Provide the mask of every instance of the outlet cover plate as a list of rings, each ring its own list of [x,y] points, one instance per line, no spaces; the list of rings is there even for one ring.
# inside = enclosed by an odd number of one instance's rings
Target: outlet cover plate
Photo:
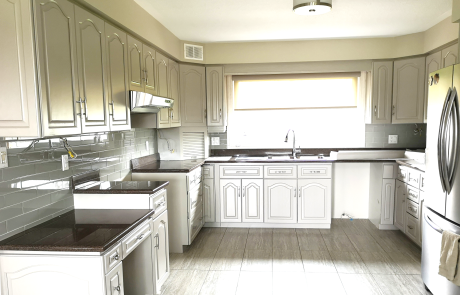
[[[63,171],[69,170],[69,166],[68,157],[70,156],[66,155],[62,155],[62,171]]]
[[[211,145],[220,145],[220,138],[218,137],[211,137]]]
[[[0,168],[4,168],[8,167],[8,161],[7,152],[7,148],[5,147],[0,147]]]
[[[388,144],[397,144],[398,142],[398,135],[389,135],[388,138]]]

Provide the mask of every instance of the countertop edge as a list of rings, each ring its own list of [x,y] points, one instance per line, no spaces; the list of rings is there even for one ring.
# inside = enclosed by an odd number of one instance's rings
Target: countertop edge
[[[166,181],[165,183],[151,190],[141,189],[137,189],[117,190],[113,190],[108,189],[106,190],[96,189],[90,190],[92,189],[75,189],[73,190],[73,194],[153,194],[163,189],[169,185],[169,181]]]

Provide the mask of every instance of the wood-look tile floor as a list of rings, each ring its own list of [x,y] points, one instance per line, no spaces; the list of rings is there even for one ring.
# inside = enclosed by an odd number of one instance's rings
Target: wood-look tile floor
[[[285,229],[233,228],[203,228],[187,252],[180,254],[170,254],[171,274],[163,288],[163,295],[202,294],[248,294],[252,295],[303,294],[354,294],[379,294],[383,295],[406,294],[431,294],[426,292],[420,275],[421,269],[421,249],[400,231],[380,231],[368,220],[357,220],[333,219],[331,229]]]

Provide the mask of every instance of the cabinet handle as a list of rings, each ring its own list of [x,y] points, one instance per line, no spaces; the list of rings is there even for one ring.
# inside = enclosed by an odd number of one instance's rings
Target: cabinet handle
[[[301,198],[301,190],[299,187],[298,192],[298,197]]]
[[[156,243],[155,248],[159,249],[159,235],[157,234],[155,235]]]
[[[377,106],[374,106],[374,114],[377,115]]]
[[[240,187],[237,187],[238,194],[237,192],[238,196],[239,199],[241,196],[241,192]]]
[[[87,104],[87,99],[85,96],[84,100],[85,108],[85,113],[84,114],[87,121],[88,121],[88,117]]]
[[[220,109],[219,112],[220,118],[222,118],[222,109]]]
[[[111,106],[112,111],[111,115],[110,113],[108,114],[113,116],[114,114],[114,102],[113,101],[108,104]]]
[[[144,234],[142,234],[138,236],[137,239],[140,240],[144,237]]]
[[[408,228],[412,230],[414,228],[408,225],[407,226]]]
[[[395,113],[395,105],[393,105],[393,112],[392,114],[394,117]]]
[[[116,286],[118,287],[114,287],[114,290],[120,292],[118,291],[122,291],[121,290],[120,286]]]
[[[80,113],[76,115],[82,115],[82,112],[84,116],[85,114],[84,115],[83,110],[82,103],[85,102],[81,100],[83,99],[79,98],[79,100],[75,102],[80,104]]]
[[[243,198],[245,198],[246,194],[246,190],[245,192],[246,187],[243,187]]]
[[[296,189],[293,189],[294,193],[294,198],[296,198],[297,194],[296,193]]]
[[[170,115],[171,119],[174,119],[174,115],[173,108],[170,108]]]

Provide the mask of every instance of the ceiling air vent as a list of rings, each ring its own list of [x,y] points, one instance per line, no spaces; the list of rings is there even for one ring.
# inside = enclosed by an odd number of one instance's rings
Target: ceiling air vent
[[[188,44],[184,44],[185,55],[185,59],[199,60],[202,61],[203,59],[203,46],[194,45]]]

